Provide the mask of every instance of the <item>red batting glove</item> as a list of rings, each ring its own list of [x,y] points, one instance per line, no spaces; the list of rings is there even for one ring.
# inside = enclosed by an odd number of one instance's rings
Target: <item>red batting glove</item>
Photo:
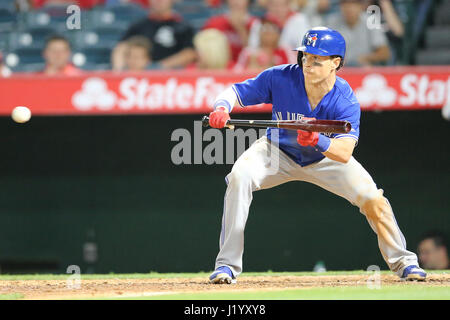
[[[297,138],[297,142],[302,146],[316,146],[318,142],[319,138],[319,133],[317,132],[310,132],[301,130],[297,130],[298,134]]]
[[[209,116],[209,123],[211,127],[220,129],[224,127],[227,121],[231,119],[225,107],[218,107],[215,111],[211,112]]]
[[[316,146],[317,143],[319,138],[319,133],[317,132],[312,132],[301,130],[297,130],[298,135],[297,138],[297,142],[302,146]],[[315,120],[315,118],[312,118],[304,117],[300,120]]]

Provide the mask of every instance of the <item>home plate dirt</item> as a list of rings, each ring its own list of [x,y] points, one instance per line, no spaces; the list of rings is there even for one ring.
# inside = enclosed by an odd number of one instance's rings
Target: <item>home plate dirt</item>
[[[337,275],[329,276],[239,276],[237,284],[225,285],[218,285],[210,284],[205,277],[193,278],[110,279],[82,280],[79,289],[69,289],[66,280],[0,280],[0,295],[19,293],[24,295],[24,299],[75,299],[109,297],[128,297],[161,295],[190,292],[195,293],[202,292],[247,291],[290,289],[365,285],[369,279],[369,275]],[[419,286],[450,286],[450,274],[430,274],[425,282],[414,282],[410,285]],[[393,275],[381,275],[381,285],[387,285],[404,284],[397,276]]]

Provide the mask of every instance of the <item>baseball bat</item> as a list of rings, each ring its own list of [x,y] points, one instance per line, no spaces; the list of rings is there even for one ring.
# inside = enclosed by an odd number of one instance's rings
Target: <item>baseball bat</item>
[[[294,130],[303,130],[311,132],[334,133],[348,133],[351,129],[351,123],[347,121],[335,120],[264,120],[253,120],[231,119],[226,122],[226,127],[233,129],[235,126],[240,127],[266,127],[287,129]],[[204,116],[202,120],[203,127],[209,126],[209,117]]]

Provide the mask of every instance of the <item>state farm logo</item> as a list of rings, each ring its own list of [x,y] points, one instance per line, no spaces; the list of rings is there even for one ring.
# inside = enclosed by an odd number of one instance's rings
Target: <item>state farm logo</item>
[[[450,103],[450,77],[442,79],[429,79],[434,75],[430,74],[422,74],[406,73],[398,80],[391,80],[392,87],[389,86],[384,75],[378,74],[370,74],[363,78],[362,82],[362,86],[355,90],[355,94],[362,107],[379,107],[383,108],[394,107],[419,107],[426,106],[434,108]]]
[[[362,87],[356,89],[355,94],[358,100],[362,106],[368,106],[377,105],[381,107],[388,107],[394,104],[396,100],[397,96],[396,90],[388,86],[385,77],[379,74],[371,74],[362,79]]]
[[[421,75],[415,74],[405,74],[400,81],[400,90],[406,94],[399,97],[399,105],[408,107],[412,105],[425,106],[442,106],[450,102],[450,76],[445,79],[437,79],[431,80],[429,75],[425,74]]]
[[[86,111],[91,109],[95,107],[99,109],[104,111],[112,109],[115,105],[117,100],[117,95],[112,91],[108,90],[106,81],[100,78],[88,78],[82,85],[82,89],[74,94],[72,98],[72,104],[78,109],[82,111]]]
[[[213,77],[201,77],[191,80],[185,81],[180,83],[177,78],[172,77],[158,81],[151,82],[146,78],[141,78],[127,77],[120,80],[117,91],[109,88],[107,83],[103,78],[94,77],[86,79],[82,84],[81,90],[75,92],[72,98],[72,105],[77,109],[81,111],[108,111],[114,109],[125,111],[132,110],[138,110],[167,111],[175,109],[184,110],[200,109],[206,106],[212,106],[216,97],[233,83],[217,83]]]

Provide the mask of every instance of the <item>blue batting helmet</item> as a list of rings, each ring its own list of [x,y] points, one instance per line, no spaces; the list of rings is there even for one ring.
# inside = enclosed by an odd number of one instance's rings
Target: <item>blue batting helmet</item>
[[[302,40],[301,46],[293,50],[298,51],[297,60],[298,65],[302,68],[302,62],[303,52],[323,56],[338,56],[341,58],[340,63],[336,70],[337,71],[344,65],[344,61],[346,48],[345,40],[341,34],[338,31],[324,27],[316,27],[309,30],[305,35]]]
[[[336,55],[341,57],[343,60],[345,57],[346,45],[345,41],[343,37],[338,31],[324,27],[316,27],[309,30],[304,36],[300,47],[296,48],[295,51],[299,51],[322,56],[332,56]]]

